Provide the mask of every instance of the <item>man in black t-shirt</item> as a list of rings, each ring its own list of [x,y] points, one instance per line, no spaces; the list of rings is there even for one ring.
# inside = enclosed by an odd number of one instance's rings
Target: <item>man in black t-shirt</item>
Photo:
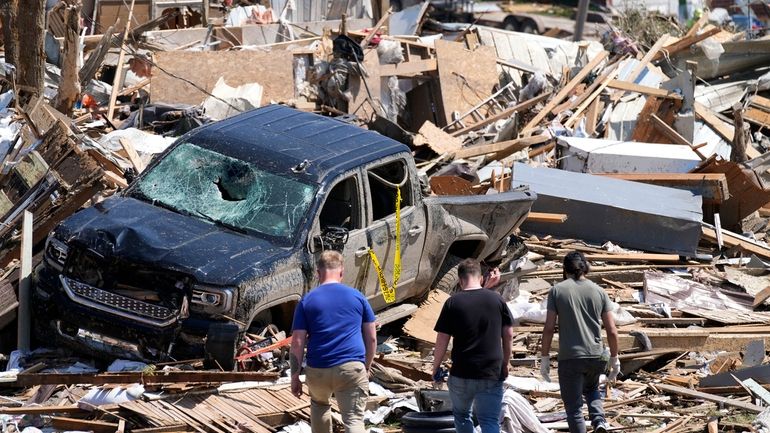
[[[474,428],[471,416],[472,407],[483,433],[500,433],[499,417],[503,395],[503,381],[508,375],[513,331],[511,314],[500,294],[485,288],[496,286],[501,276],[496,268],[483,288],[480,264],[476,259],[465,259],[458,268],[461,291],[452,295],[445,303],[434,329],[438,333],[435,345],[433,372],[435,378],[445,355],[450,338],[454,338],[451,355],[452,365],[448,384],[452,403],[456,433],[473,433]]]

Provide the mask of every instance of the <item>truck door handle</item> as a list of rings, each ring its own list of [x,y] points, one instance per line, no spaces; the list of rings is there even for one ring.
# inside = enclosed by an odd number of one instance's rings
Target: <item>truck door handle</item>
[[[369,250],[369,248],[367,247],[364,247],[357,249],[354,254],[355,254],[355,257],[360,258],[368,254]]]
[[[407,232],[409,236],[415,236],[420,234],[421,232],[422,234],[423,228],[420,226],[415,226],[410,229]]]

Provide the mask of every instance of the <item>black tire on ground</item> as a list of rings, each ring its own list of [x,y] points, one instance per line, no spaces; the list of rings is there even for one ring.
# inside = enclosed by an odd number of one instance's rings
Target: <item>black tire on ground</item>
[[[460,263],[463,259],[448,253],[432,285],[432,289],[438,289],[450,294],[455,292],[459,283],[459,278],[457,273],[457,269]]]
[[[454,427],[435,428],[425,427],[417,427],[403,426],[402,424],[402,432],[405,433],[457,433]]]
[[[401,425],[405,432],[408,427],[414,429],[423,429],[432,431],[436,431],[440,429],[454,429],[454,417],[450,411],[444,411],[442,412],[410,412],[404,415],[401,419]]]
[[[523,33],[535,34],[539,34],[538,27],[536,23],[532,20],[530,19],[526,19],[521,22],[519,31]]]
[[[221,368],[226,371],[233,371],[235,368],[235,356],[236,348],[239,338],[239,329],[237,325],[232,323],[217,323],[210,325],[206,339],[205,346],[205,359],[204,364],[206,368],[213,369],[217,369]]]

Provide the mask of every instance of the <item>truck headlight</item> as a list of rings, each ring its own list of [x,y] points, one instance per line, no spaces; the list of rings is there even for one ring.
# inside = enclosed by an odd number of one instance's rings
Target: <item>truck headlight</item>
[[[60,271],[62,270],[67,259],[69,248],[67,244],[56,238],[51,235],[47,238],[45,252],[45,257],[50,265]]]
[[[191,309],[194,311],[209,313],[225,313],[230,312],[233,306],[234,290],[231,288],[227,288],[199,285],[193,285],[191,301]]]

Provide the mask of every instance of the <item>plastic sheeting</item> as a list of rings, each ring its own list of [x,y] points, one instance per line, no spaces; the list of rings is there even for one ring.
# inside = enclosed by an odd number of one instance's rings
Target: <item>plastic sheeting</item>
[[[140,181],[138,188],[147,198],[180,212],[189,214],[237,228],[277,237],[292,237],[304,218],[315,194],[315,187],[296,180],[276,175],[240,160],[216,153],[189,143],[182,143],[171,152]]]
[[[506,389],[503,397],[502,408],[500,415],[501,431],[508,433],[517,433],[521,432],[530,433],[549,433],[550,431],[540,422],[536,416],[534,407],[521,395],[512,389]]]

